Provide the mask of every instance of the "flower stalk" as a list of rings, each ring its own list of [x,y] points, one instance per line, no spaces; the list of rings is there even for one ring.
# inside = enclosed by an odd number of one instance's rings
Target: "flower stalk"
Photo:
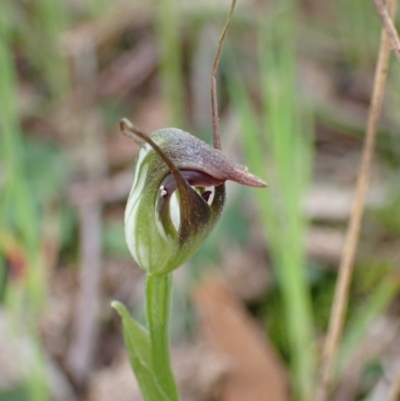
[[[154,275],[148,274],[146,280],[147,318],[151,348],[152,363],[155,375],[158,379],[160,386],[168,396],[171,401],[178,401],[179,397],[175,379],[171,367],[169,345],[169,328],[172,288],[172,272],[160,275]]]
[[[143,327],[133,319],[123,305],[114,301],[112,305],[122,317],[124,337],[131,363],[145,401],[179,401],[179,395],[171,367],[169,347],[169,325],[172,285],[172,271],[181,265],[197,251],[219,220],[225,201],[225,181],[231,180],[243,185],[260,188],[266,186],[265,182],[250,173],[247,168],[232,160],[221,152],[219,129],[216,84],[216,75],[222,46],[236,2],[233,0],[228,18],[221,35],[213,65],[211,81],[212,114],[214,141],[213,147],[184,131],[174,128],[167,128],[156,131],[149,135],[145,134],[126,119],[121,119],[120,128],[123,133],[141,144],[137,157],[134,180],[125,211],[125,234],[128,247],[134,259],[147,272],[146,285],[146,309],[148,329]]]

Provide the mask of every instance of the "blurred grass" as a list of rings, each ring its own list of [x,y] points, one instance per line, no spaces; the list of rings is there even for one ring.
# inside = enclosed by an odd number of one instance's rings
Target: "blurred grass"
[[[61,165],[65,160],[62,154],[57,154],[57,149],[46,148],[37,141],[27,144],[21,125],[17,69],[14,50],[16,44],[22,44],[32,62],[45,80],[49,95],[53,98],[61,97],[68,89],[67,79],[69,75],[67,65],[61,56],[58,40],[65,27],[62,20],[68,14],[61,8],[66,4],[62,1],[43,1],[35,1],[32,18],[28,19],[27,11],[21,3],[7,3],[0,16],[0,97],[6,100],[0,109],[0,124],[1,128],[0,147],[2,165],[5,175],[5,180],[0,199],[1,215],[6,218],[0,220],[0,238],[2,250],[10,263],[1,263],[2,277],[7,277],[4,295],[9,314],[10,326],[14,338],[19,339],[21,335],[29,335],[32,354],[30,360],[25,361],[25,368],[30,370],[23,385],[26,391],[24,399],[44,401],[50,398],[44,351],[42,341],[38,333],[37,320],[48,302],[47,289],[48,280],[42,242],[44,211],[45,204],[61,189],[63,180],[59,180],[65,170]],[[3,400],[11,396],[2,395]],[[18,348],[17,343],[10,346]]]
[[[350,2],[345,0],[339,0],[336,5],[338,16],[339,30],[343,47],[346,51],[347,61],[355,65],[362,65],[369,62],[374,55],[377,54],[380,34],[380,22],[375,10],[373,1],[355,0]]]
[[[180,8],[178,0],[157,0],[157,20],[156,27],[159,45],[160,57],[160,83],[162,90],[163,96],[168,108],[169,125],[185,129],[186,125],[186,111],[184,107],[184,89],[185,85],[183,80],[182,47],[180,42],[181,34],[181,17]]]
[[[63,97],[70,87],[68,66],[63,57],[61,49],[61,34],[65,31],[68,26],[69,14],[66,8],[67,4],[62,0],[37,0],[35,3],[36,8],[32,29],[40,34],[40,41],[35,41],[32,52],[39,54],[38,60],[46,78],[50,94],[56,98]]]
[[[23,257],[25,261],[17,281],[8,285],[6,291],[6,301],[14,322],[14,330],[19,331],[22,325],[27,332],[31,334],[35,345],[36,355],[31,365],[32,372],[27,377],[27,386],[32,400],[43,401],[49,398],[46,376],[42,359],[44,355],[41,342],[37,337],[35,317],[44,304],[46,291],[45,266],[42,260],[39,223],[39,216],[27,181],[22,159],[24,152],[24,144],[19,121],[17,94],[17,79],[14,61],[12,34],[12,26],[5,13],[1,13],[0,20],[0,81],[0,98],[7,99],[0,109],[0,123],[2,134],[0,140],[1,158],[6,177],[0,203],[2,217],[8,217],[0,223],[0,238],[5,239],[11,235],[19,245],[24,253]],[[2,264],[3,270],[8,268],[6,264]],[[7,244],[2,244],[2,248],[7,248]],[[2,276],[8,275],[3,271]]]
[[[269,184],[267,191],[256,193],[263,224],[282,294],[283,308],[289,344],[294,390],[299,400],[312,400],[316,365],[316,355],[314,347],[314,332],[309,283],[307,278],[304,242],[306,223],[301,209],[303,198],[309,186],[313,148],[313,131],[310,110],[305,109],[297,95],[298,89],[295,80],[296,73],[295,20],[296,2],[285,2],[281,11],[267,27],[261,17],[257,25],[262,104],[261,124],[244,86],[237,78],[229,82],[233,101],[241,122],[242,130],[245,134],[242,141],[250,169],[265,179]]]
[[[359,305],[355,306],[355,310],[351,315],[349,319],[349,323],[344,334],[340,347],[336,367],[336,376],[339,376],[346,366],[349,361],[359,350],[358,346],[362,343],[371,326],[387,309],[398,292],[399,288],[399,282],[393,277],[392,273],[387,273],[386,276],[382,277],[374,286],[364,301]]]
[[[2,133],[1,142],[2,157],[6,180],[4,184],[5,188],[1,199],[2,215],[8,217],[3,223],[1,228],[3,232],[8,228],[17,233],[32,268],[27,268],[28,286],[33,302],[31,306],[35,309],[42,304],[44,291],[43,268],[40,253],[39,217],[36,211],[36,205],[31,201],[30,190],[27,182],[22,159],[24,152],[24,145],[19,120],[17,97],[17,80],[12,47],[11,34],[11,27],[6,20],[6,15],[2,14],[0,25],[1,32],[0,39],[0,78],[0,98],[7,99],[0,111],[0,121]]]

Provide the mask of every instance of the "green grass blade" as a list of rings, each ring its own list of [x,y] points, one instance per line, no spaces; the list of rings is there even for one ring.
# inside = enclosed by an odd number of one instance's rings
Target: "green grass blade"
[[[237,76],[229,82],[232,98],[244,132],[243,145],[250,169],[269,183],[269,188],[265,191],[256,193],[263,223],[282,294],[287,332],[289,340],[293,381],[296,398],[303,400],[312,400],[316,366],[316,352],[314,346],[314,328],[309,285],[305,270],[306,258],[303,244],[307,225],[302,213],[302,201],[309,184],[313,150],[312,146],[312,122],[309,111],[300,106],[300,100],[296,95],[298,90],[295,83],[295,48],[291,28],[294,23],[286,11],[270,26],[266,26],[265,21],[260,21],[258,27],[260,69],[262,82],[262,127],[244,86]],[[264,172],[268,167],[268,178]]]
[[[360,307],[350,319],[342,340],[339,350],[336,371],[338,375],[342,372],[347,363],[357,349],[357,345],[361,343],[375,319],[382,315],[399,291],[399,284],[390,274],[382,280],[369,296],[362,306]]]
[[[65,2],[61,0],[36,0],[36,23],[39,33],[41,30],[42,39],[44,43],[40,43],[40,48],[36,48],[40,53],[40,59],[39,61],[43,68],[48,82],[50,91],[54,97],[59,97],[64,96],[69,87],[69,76],[68,65],[65,61],[60,50],[61,34],[67,26],[69,18]],[[36,41],[36,46],[39,44]]]
[[[170,399],[162,390],[154,373],[152,359],[150,340],[148,332],[132,318],[124,305],[114,300],[111,305],[118,313],[122,319],[124,339],[128,352],[131,365],[139,384],[143,396],[146,401],[170,401]]]
[[[7,23],[5,14],[0,16],[0,98],[7,99],[0,109],[0,151],[6,174],[6,179],[1,200],[2,214],[8,218],[3,224],[19,231],[25,251],[29,260],[29,265],[27,269],[27,284],[33,302],[30,306],[37,311],[43,304],[46,283],[44,279],[45,273],[40,253],[39,217],[34,203],[32,199],[23,166],[22,157],[24,151],[17,107],[17,80],[11,40],[11,26]]]
[[[302,233],[305,228],[296,226],[296,224],[304,224],[300,221],[296,222],[294,215],[287,227],[282,227],[281,220],[278,216],[280,212],[274,205],[273,193],[265,194],[260,191],[256,195],[261,213],[262,220],[276,268],[284,300],[286,324],[291,345],[291,356],[293,363],[293,372],[295,384],[302,395],[311,393],[315,370],[315,351],[313,345],[313,323],[310,296],[308,285],[304,270],[305,262],[302,246]],[[244,104],[246,98],[240,95],[234,97],[238,100],[237,110],[241,120],[241,124],[246,135],[243,145],[251,171],[261,177],[265,176],[265,154],[262,147],[256,144],[259,144],[257,121],[254,114],[250,108]],[[269,179],[270,188],[275,184]],[[306,395],[301,398],[307,400]]]
[[[182,68],[182,58],[179,10],[179,5],[177,0],[157,0],[157,31],[160,50],[161,62],[160,69],[161,83],[163,95],[167,103],[170,124],[184,129],[186,122],[184,104],[184,82]]]

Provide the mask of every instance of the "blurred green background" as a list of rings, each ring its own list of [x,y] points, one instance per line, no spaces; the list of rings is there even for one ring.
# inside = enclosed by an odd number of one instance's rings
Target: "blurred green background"
[[[166,126],[180,127],[211,143],[210,73],[217,41],[231,2],[227,0],[200,1],[90,0],[3,0],[0,5],[0,401],[61,401],[109,399],[115,389],[135,380],[121,360],[124,354],[119,322],[109,305],[112,298],[125,302],[138,317],[142,314],[143,274],[127,252],[123,232],[124,205],[131,186],[137,145],[118,133],[118,122],[126,116],[147,133]],[[309,401],[313,398],[322,343],[327,326],[338,265],[343,244],[366,123],[380,36],[380,22],[372,1],[267,0],[239,0],[222,55],[218,79],[222,150],[268,182],[266,191],[228,186],[228,202],[220,224],[193,260],[176,272],[172,338],[176,348],[199,345],[198,315],[191,301],[192,291],[207,277],[221,276],[251,317],[257,320],[265,338],[277,352],[289,377],[289,399]],[[400,67],[393,58],[390,69],[375,159],[353,283],[346,327],[336,366],[335,400],[375,400],[379,385],[395,370],[399,340],[398,270],[400,259],[400,112]],[[190,400],[229,400],[222,395],[212,398],[195,391]]]

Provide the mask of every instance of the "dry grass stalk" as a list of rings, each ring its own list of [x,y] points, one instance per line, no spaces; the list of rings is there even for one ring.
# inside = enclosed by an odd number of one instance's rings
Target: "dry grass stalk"
[[[231,7],[227,19],[227,21],[220,36],[216,53],[214,60],[212,69],[211,82],[211,92],[212,114],[213,136],[214,147],[217,149],[221,149],[220,137],[219,118],[218,109],[217,90],[216,77],[218,69],[222,48],[222,44],[224,40],[232,17],[236,3],[236,0],[232,0]]]
[[[374,0],[377,10],[380,16],[385,29],[391,43],[392,48],[397,58],[400,63],[400,39],[397,31],[392,19],[386,6],[382,0]]]
[[[389,393],[388,397],[388,401],[398,401],[400,392],[400,361],[398,361],[396,371],[391,384]]]
[[[381,111],[386,80],[391,46],[390,38],[384,28],[382,32],[379,52],[375,75],[373,92],[369,114],[361,163],[357,181],[355,195],[345,244],[341,260],[331,313],[328,332],[323,351],[321,366],[321,374],[317,389],[317,401],[327,401],[330,393],[332,382],[334,360],[339,342],[341,338],[348,301],[348,296],[354,264],[354,260],[358,242],[364,208],[364,201],[368,186],[376,138],[378,121]],[[389,16],[393,18],[397,5],[397,0],[387,0]]]
[[[66,364],[72,377],[80,388],[85,389],[93,367],[99,331],[99,319],[100,281],[102,266],[102,248],[101,243],[102,221],[102,205],[97,199],[87,203],[78,205],[80,224],[80,251],[81,255],[79,275],[79,291],[77,295],[76,306],[70,345],[66,357]],[[107,166],[103,141],[103,125],[100,115],[96,110],[90,111],[82,106],[80,113],[75,117],[81,119],[83,136],[82,141],[84,145],[86,158],[85,160],[84,173],[90,186],[95,186],[104,179],[107,173]],[[97,73],[97,57],[94,44],[87,53],[77,54],[74,60],[80,85],[91,84]]]

